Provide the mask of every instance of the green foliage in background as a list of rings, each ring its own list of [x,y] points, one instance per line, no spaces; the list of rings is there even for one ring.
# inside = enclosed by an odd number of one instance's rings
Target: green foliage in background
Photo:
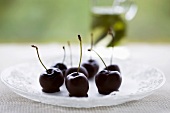
[[[0,0],[0,42],[60,42],[65,42],[69,40],[73,41],[77,41],[77,34],[81,34],[85,42],[87,42],[91,32],[90,29],[91,18],[90,11],[90,5],[89,0]],[[153,42],[157,41],[162,42],[170,42],[170,7],[169,0],[133,0],[138,4],[139,8],[138,12],[133,21],[127,22],[127,39],[130,41],[138,41]]]
[[[29,42],[33,41],[40,42],[49,42],[53,41],[58,42],[63,42],[68,40],[72,40],[79,34],[85,35],[88,31],[89,21],[89,11],[88,1],[86,0],[78,1],[80,0],[6,0],[0,0],[2,1],[0,7],[5,4],[7,5],[2,8],[3,15],[1,12],[0,27],[0,41],[3,42],[9,41],[10,42]]]
[[[137,14],[134,20],[129,22],[128,25],[128,39],[131,41],[135,41],[154,42],[170,42],[170,1],[168,0],[134,0],[138,5],[139,9]]]

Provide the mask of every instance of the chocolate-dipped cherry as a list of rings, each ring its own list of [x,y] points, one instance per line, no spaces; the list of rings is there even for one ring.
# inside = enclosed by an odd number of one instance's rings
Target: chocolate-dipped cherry
[[[80,66],[82,58],[82,44],[80,35],[78,35],[78,36],[80,43],[80,49],[81,47],[80,52],[80,58],[79,65],[77,69],[77,72],[74,72],[68,75],[65,80],[65,84],[67,89],[69,93],[69,96],[72,97],[72,96],[77,97],[87,97],[88,95],[87,93],[89,89],[89,85],[87,77],[82,73],[78,71],[80,71]]]
[[[94,59],[92,59],[91,53],[90,55],[90,59],[87,61],[83,63],[82,64],[83,67],[86,68],[87,72],[88,72],[89,78],[95,77],[93,76],[98,72],[99,68],[99,66],[98,62]],[[93,35],[91,32],[91,49],[93,49]]]
[[[72,68],[68,68],[65,73],[65,77],[70,74],[77,71],[78,68],[76,67],[72,67],[72,55],[70,43],[69,41],[68,44],[70,51],[70,59],[71,65],[70,63],[71,67]],[[80,68],[79,66],[79,72],[83,73],[87,78],[89,77],[88,73],[86,69],[86,67],[85,69],[82,65]],[[81,36],[79,35],[78,35],[79,37]]]
[[[42,90],[43,92],[50,93],[59,92],[60,90],[60,85],[61,87],[64,82],[64,78],[61,70],[57,68],[47,69],[43,63],[42,62],[39,55],[38,48],[37,46],[33,45],[32,46],[34,49],[35,47],[37,52],[38,58],[43,67],[45,68],[46,72],[42,73],[39,78],[40,86],[41,84]]]
[[[110,63],[109,67],[108,65],[106,69],[105,67],[104,69],[112,71],[119,71],[117,72],[121,73],[119,66],[116,64],[112,64],[113,56],[114,42],[112,44],[112,50],[111,54],[112,52],[111,56],[110,60],[111,58]],[[108,32],[109,35],[111,35],[113,42],[115,38],[115,35],[113,34],[115,34],[113,30],[112,29],[111,27]]]
[[[64,63],[66,55],[65,48],[63,45],[64,55],[62,63],[58,63],[53,66],[55,68],[57,68],[61,70],[64,76],[65,74],[66,69],[67,71],[67,67]]]
[[[100,94],[107,95],[114,91],[118,91],[119,88],[121,84],[122,80],[122,78],[119,72],[117,71],[103,70],[101,71],[97,74],[95,76],[95,82],[98,89],[98,91]],[[93,50],[88,50],[90,51],[94,51],[99,57],[102,61],[106,68],[107,68],[106,64],[105,63],[98,53],[97,52]]]

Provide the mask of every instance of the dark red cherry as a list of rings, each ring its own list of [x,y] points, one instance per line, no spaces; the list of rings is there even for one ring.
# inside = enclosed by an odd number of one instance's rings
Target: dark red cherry
[[[78,72],[77,71],[79,68],[79,72],[84,74],[88,79],[89,76],[87,71],[84,67],[80,66],[82,67],[72,67],[67,69],[65,73],[65,77],[74,72]]]
[[[95,82],[98,89],[98,91],[100,94],[107,95],[114,91],[118,91],[119,88],[121,84],[122,80],[122,78],[119,72],[117,71],[112,71],[104,70],[100,72],[95,76]]]
[[[119,71],[117,72],[121,73],[119,66],[115,64],[112,64],[103,69],[105,70],[114,71]]]
[[[67,66],[65,64],[61,63],[58,63],[52,67],[57,68],[61,70],[63,74],[64,76],[65,74],[66,69],[67,71]]]
[[[119,88],[121,84],[122,80],[122,78],[119,72],[117,71],[101,70],[103,71],[101,71],[97,74],[95,76],[95,82],[98,89],[98,92],[101,94],[107,95],[114,91],[118,91]],[[98,53],[92,49],[91,50],[89,49],[90,51],[94,51],[99,57],[105,66],[107,69],[107,67],[104,61]]]
[[[76,67],[69,68],[66,72],[65,84],[67,89],[69,93],[69,96],[82,97],[87,97],[88,95],[87,93],[89,89],[89,85],[88,80],[86,76],[88,76],[88,72],[87,71],[84,67],[80,67],[81,62],[82,58],[82,43],[80,35],[78,35],[78,38],[80,42],[80,59],[78,68]]]
[[[72,96],[79,97],[88,97],[88,94],[87,93],[89,89],[89,85],[87,77],[82,73],[76,72],[70,74],[66,77],[65,82],[65,84],[67,89],[69,93],[69,96],[72,97]]]
[[[60,91],[60,85],[61,87],[64,81],[64,77],[62,71],[59,69],[58,68],[48,69],[46,67],[41,60],[39,54],[38,47],[34,45],[31,46],[36,49],[38,58],[40,62],[46,71],[42,74],[40,75],[39,80],[40,84],[42,88],[42,91],[48,93],[52,93]]]
[[[97,73],[99,69],[99,65],[97,61],[93,59],[89,59],[88,61],[83,63],[82,66],[83,67],[87,70],[89,77],[89,78],[93,78],[94,76],[95,74],[96,76],[96,72]]]
[[[42,88],[42,91],[48,93],[52,93],[61,91],[60,90],[60,85],[61,87],[64,82],[64,78],[61,70],[56,68],[52,69],[49,69],[44,73],[40,75],[39,81]]]

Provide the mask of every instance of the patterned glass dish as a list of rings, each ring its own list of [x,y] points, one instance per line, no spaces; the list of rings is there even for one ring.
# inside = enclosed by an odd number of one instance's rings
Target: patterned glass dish
[[[161,87],[165,82],[165,77],[163,73],[159,70],[156,68],[144,65],[139,64],[129,61],[116,61],[116,64],[118,64],[121,70],[122,78],[122,83],[120,88],[118,92],[112,92],[111,94],[107,95],[102,95],[98,93],[94,80],[95,79],[89,80],[89,85],[90,85],[88,93],[88,94],[90,96],[82,98],[72,97],[67,96],[69,95],[66,89],[64,83],[63,86],[59,89],[62,91],[55,93],[50,94],[44,93],[43,94],[42,89],[39,83],[39,78],[40,74],[44,71],[42,67],[38,62],[21,64],[19,65],[8,68],[2,72],[1,77],[2,82],[6,85],[13,91],[18,94],[26,98],[39,102],[54,105],[69,107],[83,108],[87,108],[101,106],[109,106],[116,105],[135,100],[138,100],[143,98],[151,94],[157,89]],[[46,62],[50,66],[52,62],[51,58],[49,58],[50,60]],[[100,60],[100,70],[104,67]],[[110,60],[104,59],[106,62]],[[77,58],[75,57],[73,56],[73,58]]]

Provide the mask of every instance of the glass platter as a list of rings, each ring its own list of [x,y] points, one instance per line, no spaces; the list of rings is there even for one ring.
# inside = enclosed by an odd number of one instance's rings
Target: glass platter
[[[151,94],[157,89],[161,87],[164,83],[165,81],[165,77],[163,73],[159,70],[156,68],[145,65],[139,64],[129,61],[124,61],[114,60],[114,63],[118,64],[121,70],[122,79],[122,83],[120,87],[118,92],[112,92],[111,94],[107,95],[102,95],[98,93],[94,80],[95,79],[89,80],[89,86],[88,97],[81,98],[75,97],[71,97],[67,96],[69,95],[65,87],[64,83],[60,89],[62,91],[55,93],[50,94],[44,93],[43,94],[42,89],[39,83],[39,78],[40,74],[45,70],[43,68],[38,61],[33,63],[30,62],[28,63],[21,64],[11,67],[8,68],[2,72],[1,77],[2,82],[6,85],[13,91],[18,94],[26,98],[39,102],[54,105],[69,107],[83,108],[87,108],[101,106],[109,106],[116,105],[135,100],[138,100],[143,98]],[[44,63],[50,67],[54,62],[56,58],[47,58],[46,62]],[[80,56],[78,55],[74,55],[73,57],[74,62],[77,66],[77,59],[76,58]],[[104,67],[101,61],[96,57],[95,59],[97,59],[100,64],[100,70],[104,68]],[[108,65],[109,60],[108,58],[104,58],[104,59]],[[65,62],[69,64],[67,60]],[[86,59],[86,60],[90,57],[84,59]]]

